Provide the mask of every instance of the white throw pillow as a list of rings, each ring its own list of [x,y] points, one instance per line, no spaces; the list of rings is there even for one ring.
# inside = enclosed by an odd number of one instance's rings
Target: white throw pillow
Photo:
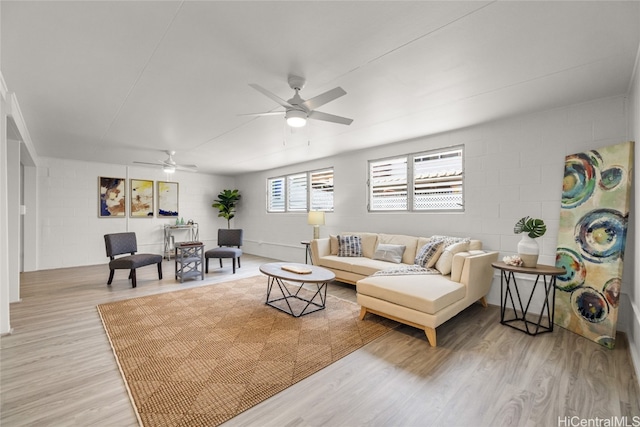
[[[381,244],[378,244],[375,252],[372,259],[386,261],[394,263],[401,263],[403,254],[404,254],[406,247],[405,245]]]
[[[443,275],[447,275],[451,273],[453,257],[456,253],[468,251],[470,244],[469,240],[465,240],[457,243],[452,244],[446,247],[443,251],[436,263],[435,268]]]

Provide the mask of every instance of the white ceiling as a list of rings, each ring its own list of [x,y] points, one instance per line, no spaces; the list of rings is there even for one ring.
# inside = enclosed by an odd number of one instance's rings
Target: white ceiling
[[[108,2],[15,1],[0,1],[1,70],[8,88],[16,94],[38,155],[122,164],[165,159],[164,150],[174,149],[178,163],[196,163],[203,172],[232,174],[266,169],[463,127],[518,114],[627,93],[640,43],[640,2],[558,2],[358,1],[324,2],[114,1]],[[315,121],[293,134],[280,116],[253,117],[240,115],[282,108],[247,84],[256,82],[285,100],[294,95],[287,83],[288,74],[302,75],[308,81],[300,96],[307,99],[340,85],[348,93],[318,110],[355,119],[351,126]]]

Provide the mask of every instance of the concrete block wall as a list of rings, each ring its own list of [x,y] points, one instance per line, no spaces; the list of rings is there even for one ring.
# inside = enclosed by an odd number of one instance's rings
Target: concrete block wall
[[[217,211],[210,207],[220,190],[233,187],[233,179],[199,173],[177,172],[172,175],[165,174],[159,169],[67,160],[52,158],[40,158],[38,170],[38,241],[36,254],[25,254],[25,256],[37,256],[36,264],[39,270],[86,265],[102,264],[108,262],[105,252],[103,234],[128,231],[136,232],[139,252],[163,253],[163,224],[174,224],[176,219],[164,218],[99,218],[98,213],[98,177],[119,177],[127,179],[127,197],[129,197],[129,178],[153,180],[157,203],[157,181],[171,181],[179,183],[179,212],[186,222],[191,219],[199,224],[200,232],[199,239],[209,246],[215,245],[217,238],[217,228],[228,226],[225,220],[217,217]],[[185,231],[185,235],[176,235],[176,240],[187,240]]]
[[[518,219],[527,215],[544,219],[549,231],[539,241],[541,248],[540,264],[554,264],[559,221],[565,155],[628,141],[626,97],[617,96],[507,119],[428,137],[408,140],[278,169],[238,176],[236,185],[243,193],[243,205],[238,214],[238,225],[245,229],[245,249],[249,252],[288,261],[304,261],[304,251],[299,241],[311,238],[312,230],[306,223],[306,213],[266,214],[266,178],[334,166],[335,212],[326,215],[326,225],[321,227],[321,236],[347,231],[370,231],[427,236],[438,234],[465,236],[481,239],[486,249],[499,251],[501,257],[515,254],[520,235],[513,234],[513,227]],[[460,144],[465,145],[465,213],[367,213],[367,160],[437,149]],[[499,305],[499,276],[496,275],[488,301]],[[623,283],[623,292],[630,287],[631,283]]]

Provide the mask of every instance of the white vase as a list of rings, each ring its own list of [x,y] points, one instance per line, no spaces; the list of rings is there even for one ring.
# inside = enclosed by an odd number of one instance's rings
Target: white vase
[[[536,240],[532,238],[525,234],[523,236],[517,246],[518,254],[523,262],[523,267],[527,267],[532,268],[537,266],[537,262],[539,254],[539,246]]]

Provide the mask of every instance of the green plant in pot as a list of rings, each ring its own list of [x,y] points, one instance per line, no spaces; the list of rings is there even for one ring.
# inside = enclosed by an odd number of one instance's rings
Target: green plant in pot
[[[226,219],[228,224],[228,228],[230,229],[230,223],[231,219],[235,217],[236,204],[241,198],[239,190],[235,189],[233,190],[225,189],[218,194],[218,200],[217,198],[211,206],[219,210],[218,217],[222,217]]]
[[[546,233],[546,226],[542,219],[535,219],[527,216],[518,220],[514,227],[514,233],[517,234],[525,233],[518,245],[518,254],[522,260],[524,267],[536,267],[539,254],[539,245],[535,239],[542,236]]]

